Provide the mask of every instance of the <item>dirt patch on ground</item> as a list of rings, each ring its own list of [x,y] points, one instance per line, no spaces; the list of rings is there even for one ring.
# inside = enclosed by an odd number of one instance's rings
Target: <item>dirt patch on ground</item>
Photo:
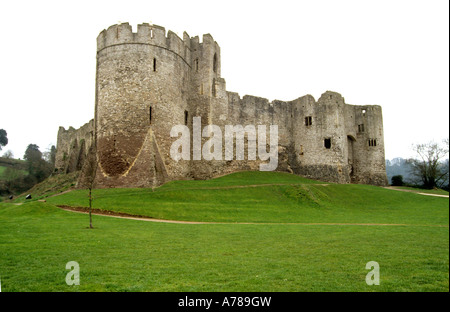
[[[130,217],[137,218],[150,219],[154,219],[151,217],[139,215],[136,215],[125,213],[111,211],[93,208],[92,207],[91,211],[93,214],[102,215],[114,216],[123,217]],[[81,212],[85,213],[89,213],[89,208],[87,207],[73,207],[65,205],[58,205],[56,206],[64,210],[71,211]]]
[[[342,226],[416,226],[445,227],[449,227],[446,225],[419,225],[399,224],[355,223],[301,223],[259,222],[212,222],[190,221],[169,220],[152,218],[152,217],[137,215],[97,209],[92,208],[92,215],[100,215],[133,220],[147,221],[164,223],[187,224],[229,224],[252,225],[319,225]],[[89,213],[89,208],[85,207],[72,207],[64,205],[58,205],[58,207],[64,210],[69,211],[81,213]]]
[[[207,222],[185,221],[171,220],[157,219],[152,217],[125,213],[118,212],[99,209],[92,208],[91,213],[94,215],[100,215],[113,217],[126,219],[157,222],[168,223],[191,224],[220,224],[213,222]],[[89,208],[85,207],[74,207],[63,205],[57,205],[57,207],[67,211],[89,214]]]

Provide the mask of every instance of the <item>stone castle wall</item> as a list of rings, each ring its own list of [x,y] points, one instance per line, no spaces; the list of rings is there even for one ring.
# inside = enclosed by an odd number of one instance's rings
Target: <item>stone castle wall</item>
[[[217,125],[224,135],[226,125],[266,125],[268,134],[270,125],[278,125],[278,170],[289,172],[320,180],[341,183],[363,183],[379,185],[387,184],[384,157],[384,139],[381,107],[372,105],[359,106],[347,104],[339,93],[327,91],[316,101],[310,94],[291,101],[269,101],[263,98],[247,95],[241,98],[237,93],[227,91],[225,81],[221,76],[220,48],[210,34],[203,35],[202,41],[185,33],[183,39],[159,26],[146,24],[138,25],[137,32],[133,33],[130,25],[126,23],[112,26],[101,32],[97,39],[97,67],[95,116],[94,121],[78,130],[60,128],[58,136],[57,168],[64,172],[79,170],[88,149],[80,144],[83,139],[85,145],[96,141],[98,165],[96,180],[98,187],[146,187],[158,185],[170,180],[181,179],[204,179],[241,170],[258,170],[262,160],[248,160],[247,153],[245,160],[229,159],[197,160],[195,152],[191,147],[189,160],[173,160],[170,156],[170,147],[177,138],[169,136],[174,125],[186,125],[191,132],[190,142],[192,147],[194,134],[193,117],[200,117],[202,128],[208,125]],[[201,146],[211,138],[204,136],[201,140]],[[245,149],[254,142],[245,139]],[[222,140],[222,155],[225,155],[225,142]],[[87,141],[88,132],[93,134]]]
[[[84,164],[89,149],[94,142],[94,121],[93,119],[78,129],[71,127],[67,130],[63,127],[59,128],[57,139],[57,149],[55,159],[55,170],[60,173],[69,173],[81,170]]]

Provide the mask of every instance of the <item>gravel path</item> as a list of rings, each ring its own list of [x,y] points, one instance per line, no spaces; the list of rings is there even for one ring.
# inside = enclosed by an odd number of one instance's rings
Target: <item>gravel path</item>
[[[389,187],[384,187],[384,188],[392,190],[406,192],[415,193],[420,195],[431,196],[447,198],[449,198],[449,195],[436,194],[426,193],[418,192],[413,190],[401,189],[395,188],[397,187],[387,186]]]

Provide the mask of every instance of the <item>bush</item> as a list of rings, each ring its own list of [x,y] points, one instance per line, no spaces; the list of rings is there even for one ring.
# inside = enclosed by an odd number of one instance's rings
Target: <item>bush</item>
[[[403,186],[404,184],[403,180],[403,176],[401,175],[396,175],[391,178],[391,185],[394,186]]]

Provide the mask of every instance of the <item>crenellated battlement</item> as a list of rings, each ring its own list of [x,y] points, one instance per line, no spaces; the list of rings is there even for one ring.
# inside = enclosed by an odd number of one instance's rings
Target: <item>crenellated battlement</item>
[[[187,178],[204,179],[231,172],[246,170],[258,170],[260,163],[251,159],[240,160],[204,159],[173,159],[172,146],[175,139],[172,135],[173,126],[187,126],[190,131],[194,130],[194,118],[199,118],[202,124],[215,125],[222,129],[228,125],[252,125],[277,127],[278,170],[297,174],[310,178],[339,183],[363,183],[381,185],[387,184],[384,156],[384,143],[381,106],[372,105],[352,105],[345,103],[344,97],[337,92],[327,91],[316,100],[312,95],[306,95],[290,101],[271,100],[251,95],[240,97],[238,93],[226,91],[225,79],[221,77],[221,54],[219,45],[209,33],[199,36],[190,37],[185,31],[181,36],[160,26],[147,23],[138,24],[134,32],[129,22],[110,26],[97,36],[97,56],[95,120],[79,129],[59,129],[56,168],[61,172],[80,170],[88,154],[95,151],[98,163],[96,181],[97,187],[154,187],[167,181]],[[191,157],[195,157],[193,144]],[[246,145],[251,141],[247,135]]]
[[[184,59],[189,62],[192,49],[193,50],[201,50],[204,45],[218,45],[210,34],[203,35],[203,42],[200,44],[198,36],[192,38],[185,32],[183,32],[183,39],[179,37],[176,33],[170,30],[166,31],[164,27],[147,23],[142,23],[137,26],[137,31],[133,32],[132,26],[128,23],[122,23],[113,25],[102,31],[97,38],[97,52],[99,52],[106,48],[113,46],[127,44],[146,44],[160,47],[172,51]]]

